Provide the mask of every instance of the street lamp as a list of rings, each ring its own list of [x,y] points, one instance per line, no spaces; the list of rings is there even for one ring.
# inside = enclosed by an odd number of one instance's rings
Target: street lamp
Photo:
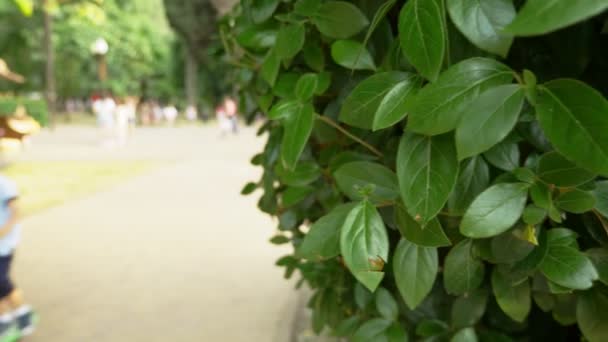
[[[91,50],[92,54],[96,57],[98,64],[98,76],[100,81],[103,82],[107,79],[107,67],[105,57],[109,49],[109,46],[107,42],[104,38],[100,37],[100,38],[96,39],[91,46]]]

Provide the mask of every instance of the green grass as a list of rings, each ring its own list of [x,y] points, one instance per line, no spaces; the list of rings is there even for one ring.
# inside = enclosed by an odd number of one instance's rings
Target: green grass
[[[126,179],[142,173],[158,165],[159,163],[140,161],[45,161],[43,162],[22,162],[11,165],[2,170],[2,173],[17,182],[20,190],[19,206],[22,215],[31,215],[53,206],[60,205],[67,201],[106,189]]]

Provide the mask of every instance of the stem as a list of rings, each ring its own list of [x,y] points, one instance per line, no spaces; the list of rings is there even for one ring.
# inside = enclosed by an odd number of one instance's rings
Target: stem
[[[520,75],[516,72],[513,72],[514,77],[519,84],[521,85],[525,85],[525,84],[523,80]]]
[[[442,5],[443,9],[442,14],[443,12],[443,22],[445,30],[446,36],[446,62],[448,69],[451,65],[450,42],[449,35],[449,31],[447,19],[446,10],[445,9],[446,5],[444,1],[442,1]]]
[[[592,209],[593,213],[596,215],[602,226],[608,235],[608,224],[603,217],[597,210],[598,209]]]
[[[346,136],[360,144],[372,152],[379,157],[383,158],[384,154],[371,145],[367,143],[358,137],[349,132],[338,124],[328,117],[316,114],[317,119],[318,119],[335,128]]]

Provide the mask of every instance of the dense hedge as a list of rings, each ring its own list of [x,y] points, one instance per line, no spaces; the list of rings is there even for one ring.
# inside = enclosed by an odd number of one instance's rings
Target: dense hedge
[[[316,291],[310,302],[316,332],[328,327],[335,335],[351,337],[353,341],[403,341],[407,338],[434,341],[539,341],[608,340],[608,174],[608,29],[607,0],[447,0],[369,1],[275,0],[244,0],[223,24],[221,33],[230,62],[237,66],[241,76],[238,86],[244,103],[256,103],[251,109],[265,113],[268,119],[259,132],[269,137],[264,151],[251,160],[264,169],[263,178],[244,187],[245,194],[261,187],[260,209],[278,218],[279,232],[271,242],[292,244],[295,252],[280,259],[277,264],[285,267],[287,278],[295,274]]]

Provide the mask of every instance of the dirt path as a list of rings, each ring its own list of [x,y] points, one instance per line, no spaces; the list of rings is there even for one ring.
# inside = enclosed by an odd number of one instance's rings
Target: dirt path
[[[245,181],[258,178],[258,171],[246,163],[263,142],[255,138],[253,129],[247,130],[237,138],[219,140],[214,128],[155,129],[138,132],[130,146],[120,151],[105,151],[87,141],[94,132],[84,128],[68,128],[40,136],[23,159],[94,159],[113,158],[171,160],[167,165],[110,189],[47,211],[24,221],[25,239],[18,253],[15,276],[42,317],[39,332],[27,341],[40,342],[63,342],[240,341],[286,342],[296,296],[291,285],[283,280],[281,270],[274,266],[275,259],[286,252],[267,243],[276,225],[256,210],[256,197],[242,197],[237,194]]]

